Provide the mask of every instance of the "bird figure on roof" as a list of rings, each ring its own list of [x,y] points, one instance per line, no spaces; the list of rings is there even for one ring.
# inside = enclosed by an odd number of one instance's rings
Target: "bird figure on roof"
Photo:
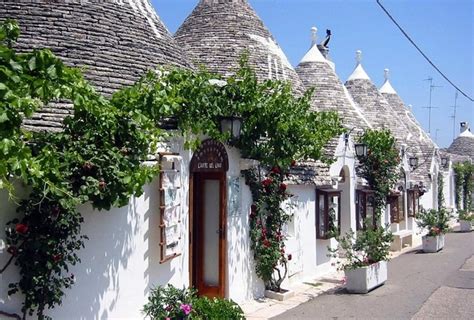
[[[328,49],[328,45],[331,38],[331,31],[332,30],[328,29],[326,31],[326,38],[321,42],[321,45]]]

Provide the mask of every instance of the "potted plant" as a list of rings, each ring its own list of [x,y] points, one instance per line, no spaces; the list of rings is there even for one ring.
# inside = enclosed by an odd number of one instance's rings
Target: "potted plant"
[[[471,231],[471,227],[474,220],[474,216],[473,212],[469,212],[466,210],[459,210],[459,215],[460,231],[463,232],[467,232]]]
[[[380,228],[368,227],[364,230],[360,230],[356,234],[352,230],[342,237],[336,237],[339,246],[335,249],[328,248],[333,258],[338,258],[340,252],[344,256],[343,260],[337,262],[340,270],[344,270],[345,274],[346,286],[347,291],[351,293],[366,293],[384,284],[387,279],[387,262],[389,259],[389,250],[393,235],[388,229]]]
[[[448,223],[450,218],[450,214],[446,211],[447,210],[443,208],[439,210],[432,209],[428,210],[422,210],[418,216],[417,223],[419,227],[428,230],[427,234],[422,237],[422,241],[423,251],[427,253],[433,253],[437,252],[443,248],[445,243],[445,239],[444,234],[448,231],[449,227]]]

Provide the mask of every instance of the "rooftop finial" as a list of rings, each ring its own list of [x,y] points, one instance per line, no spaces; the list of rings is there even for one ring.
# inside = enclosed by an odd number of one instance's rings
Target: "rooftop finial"
[[[362,60],[362,52],[361,50],[357,50],[356,53],[356,58],[357,64],[360,64]]]
[[[311,29],[311,30],[312,46],[316,44],[317,40],[317,30],[318,30],[314,25]]]
[[[385,81],[388,81],[389,79],[389,72],[390,72],[388,68],[385,68],[384,71],[384,75]]]

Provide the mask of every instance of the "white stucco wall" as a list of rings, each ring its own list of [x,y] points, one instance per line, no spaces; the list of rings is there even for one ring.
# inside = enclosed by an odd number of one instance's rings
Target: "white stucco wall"
[[[132,198],[127,206],[101,212],[93,210],[90,205],[83,205],[79,209],[84,218],[82,233],[88,235],[89,239],[86,243],[86,248],[79,252],[82,263],[69,270],[75,275],[76,283],[67,292],[62,305],[47,313],[55,319],[106,319],[110,318],[143,319],[141,311],[151,287],[170,283],[178,287],[189,287],[189,166],[192,154],[175,143],[170,151],[179,152],[183,159],[181,171],[182,175],[181,205],[182,209],[182,240],[180,244],[182,255],[160,265],[159,201],[158,178],[144,188],[145,192],[142,196]],[[226,274],[227,282],[226,295],[237,302],[241,302],[257,297],[263,296],[264,287],[262,281],[255,275],[248,233],[248,217],[251,201],[250,191],[243,178],[240,178],[241,202],[240,214],[227,215],[227,267]],[[0,289],[0,303],[4,311],[19,312],[21,305],[21,295],[14,295],[11,300],[7,295],[8,283],[18,279],[18,272],[13,265],[1,278]],[[2,213],[0,217],[0,239],[5,239],[4,224],[15,216],[15,204],[9,201],[5,192],[0,191],[0,202]],[[226,177],[240,177],[240,155],[236,149],[227,149],[229,158],[229,170]],[[5,249],[0,251],[0,266],[4,264],[10,256]]]

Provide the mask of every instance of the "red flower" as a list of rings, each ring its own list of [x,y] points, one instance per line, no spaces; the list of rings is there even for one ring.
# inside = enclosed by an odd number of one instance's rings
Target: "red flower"
[[[28,226],[24,224],[18,223],[20,224],[17,224],[15,229],[17,233],[22,234],[26,234],[28,231]]]
[[[257,210],[257,206],[254,204],[252,204],[251,207],[251,212],[256,212]]]
[[[263,244],[266,248],[270,247],[271,244],[269,240],[265,239],[263,242]]]
[[[289,262],[291,259],[292,261],[292,254],[288,254],[287,258]]]
[[[284,183],[281,183],[279,188],[281,192],[282,190],[282,192],[286,191],[287,187],[288,186]]]
[[[292,160],[291,163],[291,167],[294,167],[296,165],[296,161],[294,160]]]
[[[272,181],[272,179],[268,178],[262,181],[262,185],[267,188],[267,187],[271,185]]]
[[[58,255],[53,255],[52,257],[54,262],[58,262],[62,260],[62,254],[56,254]]]
[[[17,247],[13,246],[9,246],[7,249],[7,252],[12,255],[15,256],[17,256],[18,252],[18,251]]]
[[[278,166],[274,166],[271,170],[271,172],[278,174],[282,173],[281,172],[280,168]]]

